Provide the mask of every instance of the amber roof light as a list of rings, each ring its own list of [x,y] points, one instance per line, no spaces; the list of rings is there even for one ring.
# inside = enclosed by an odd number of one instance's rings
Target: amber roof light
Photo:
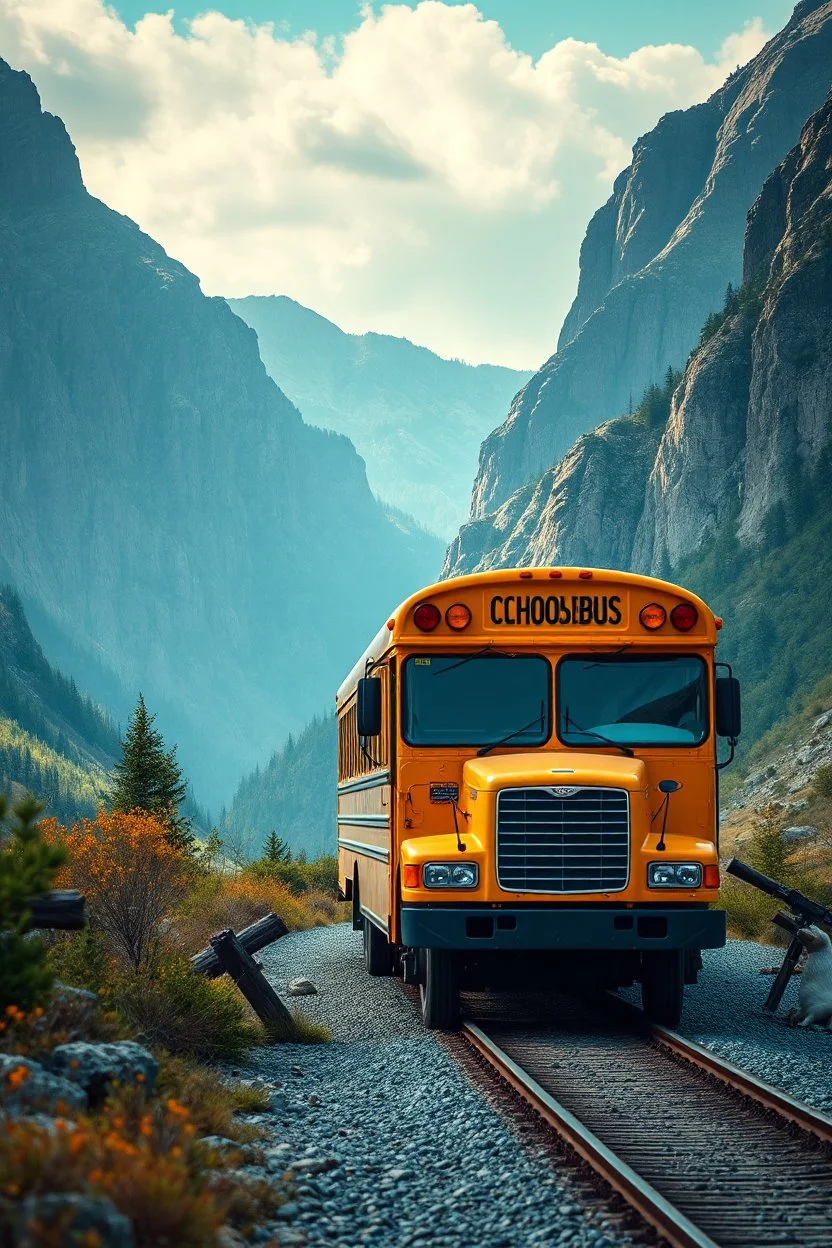
[[[664,607],[657,603],[652,603],[643,607],[640,613],[639,618],[643,627],[653,632],[663,626],[667,618],[667,613]]]
[[[461,631],[468,627],[471,621],[471,612],[467,605],[461,603],[457,603],[449,607],[445,613],[445,620],[449,627],[455,631]]]

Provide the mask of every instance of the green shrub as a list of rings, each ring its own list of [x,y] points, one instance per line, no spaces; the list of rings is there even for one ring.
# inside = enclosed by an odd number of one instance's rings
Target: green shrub
[[[226,979],[211,980],[191,971],[189,960],[181,954],[160,956],[146,971],[122,974],[108,991],[108,1000],[129,1025],[137,1031],[145,1043],[166,1049],[170,1053],[206,1060],[236,1057],[252,1046],[263,1042],[263,1029],[249,1018],[244,1000],[235,985]]]
[[[723,883],[720,895],[720,906],[726,910],[729,935],[750,940],[763,940],[765,944],[779,939],[780,930],[771,923],[772,917],[780,908],[780,904],[757,889],[741,881],[727,878]]]
[[[823,801],[832,801],[832,764],[825,764],[817,768],[815,775],[813,785],[814,794]]]
[[[758,826],[749,845],[748,856],[751,865],[769,877],[785,883],[791,872],[788,862],[790,848],[784,841],[782,835],[782,819],[776,806],[769,805],[758,811],[759,819]]]
[[[103,934],[94,925],[88,924],[81,932],[65,933],[56,936],[49,950],[49,961],[57,979],[70,986],[100,993],[105,989],[111,974],[111,960]]]
[[[45,946],[38,937],[26,937],[30,912],[27,902],[51,889],[56,874],[64,859],[62,848],[44,842],[37,820],[43,808],[31,797],[21,800],[13,809],[11,822],[7,822],[7,800],[0,794],[0,1011],[12,1005],[26,1011],[45,998],[52,984],[52,975]]]
[[[294,860],[282,861],[264,857],[246,868],[244,873],[255,879],[264,880],[273,880],[287,887],[290,891],[299,896],[311,891],[321,892],[336,896],[338,887],[338,868],[337,859],[333,856],[324,856],[310,862]]]

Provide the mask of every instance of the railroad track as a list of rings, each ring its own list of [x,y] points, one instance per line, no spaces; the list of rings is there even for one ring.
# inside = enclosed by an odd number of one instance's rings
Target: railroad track
[[[832,1242],[832,1120],[674,1032],[646,1024],[638,1013],[618,1000],[609,1017],[575,1005],[556,1027],[510,1022],[499,1016],[463,1022],[462,1035],[535,1111],[574,1150],[673,1248],[762,1248],[769,1245],[827,1248]]]

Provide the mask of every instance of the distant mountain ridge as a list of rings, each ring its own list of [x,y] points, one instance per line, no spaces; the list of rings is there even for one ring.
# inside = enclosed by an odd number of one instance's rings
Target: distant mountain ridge
[[[232,309],[257,332],[261,355],[270,374],[310,422],[349,436],[366,462],[369,484],[378,497],[409,512],[424,526],[448,539],[466,517],[468,496],[475,473],[479,445],[531,374],[488,364],[472,366],[458,360],[447,360],[405,339],[377,333],[349,334],[317,313],[284,296],[253,296],[227,300]]]
[[[66,821],[85,815],[92,816],[108,789],[108,775],[120,754],[118,732],[107,714],[78,691],[73,680],[68,679],[48,663],[28,624],[20,599],[9,587],[0,587],[0,791],[9,796],[26,789],[46,803],[48,813]]]
[[[325,703],[391,605],[436,576],[442,547],[416,528],[387,517],[368,487],[363,463],[346,438],[310,427],[265,372],[254,333],[218,298],[203,297],[197,279],[135,225],[86,193],[71,142],[60,120],[43,113],[31,78],[0,61],[0,536],[0,572],[74,652],[94,652],[90,673],[104,668],[133,698],[141,687],[202,801],[219,806],[246,772]]]
[[[682,368],[708,314],[721,308],[726,283],[740,284],[746,215],[767,176],[797,141],[803,122],[824,103],[832,71],[832,2],[807,0],[797,6],[790,21],[746,66],[734,74],[706,103],[666,116],[634,146],[632,164],[617,177],[612,196],[590,221],[582,248],[578,293],[562,329],[557,352],[516,397],[504,422],[484,442],[471,503],[471,520],[480,520],[503,505],[517,489],[537,479],[565,455],[577,438],[629,410],[649,384],[660,380],[668,367]]]

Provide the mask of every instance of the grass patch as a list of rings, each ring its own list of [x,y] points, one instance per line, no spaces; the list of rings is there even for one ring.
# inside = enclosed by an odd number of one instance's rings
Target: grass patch
[[[266,1090],[235,1082],[226,1082],[215,1069],[201,1065],[191,1060],[162,1053],[156,1053],[161,1065],[155,1089],[161,1100],[172,1099],[187,1108],[200,1136],[215,1135],[246,1143],[259,1133],[239,1121],[237,1115],[264,1112],[269,1108],[269,1095]]]
[[[277,1041],[309,1045],[330,1043],[332,1039],[331,1033],[327,1027],[306,1017],[297,1010],[291,1010],[292,1022],[284,1028],[278,1027],[270,1030],[271,1038]]]

